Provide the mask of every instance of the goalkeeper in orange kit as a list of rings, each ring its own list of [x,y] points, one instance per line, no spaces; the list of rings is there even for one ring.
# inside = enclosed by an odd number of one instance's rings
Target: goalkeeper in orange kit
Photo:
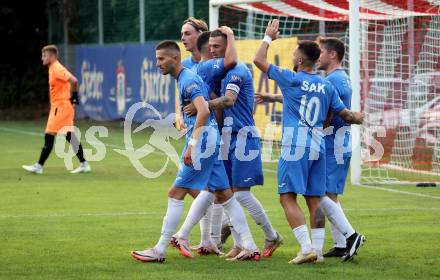
[[[46,128],[44,146],[41,152],[38,162],[32,165],[22,165],[24,169],[32,173],[43,174],[43,166],[51,152],[53,147],[56,133],[61,133],[66,135],[66,139],[72,146],[80,162],[80,166],[70,173],[76,173],[91,172],[90,166],[84,158],[83,147],[73,133],[74,109],[75,104],[78,104],[78,82],[75,76],[70,73],[58,60],[58,51],[56,45],[47,45],[42,50],[42,64],[48,67],[49,75],[50,99],[50,111]]]

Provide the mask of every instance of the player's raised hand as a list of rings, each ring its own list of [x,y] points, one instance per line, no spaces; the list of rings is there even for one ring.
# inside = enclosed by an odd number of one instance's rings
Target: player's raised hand
[[[268,35],[273,40],[275,40],[279,38],[280,37],[279,26],[279,21],[276,19],[272,20],[270,20],[266,29],[265,34],[266,35]]]
[[[232,29],[230,27],[226,26],[221,26],[219,29],[223,34],[228,35],[232,35],[234,34]]]
[[[197,111],[193,103],[190,103],[184,107],[183,108],[183,112],[189,117],[194,115],[198,112]]]

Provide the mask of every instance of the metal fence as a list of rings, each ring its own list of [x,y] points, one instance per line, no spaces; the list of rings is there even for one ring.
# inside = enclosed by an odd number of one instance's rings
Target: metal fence
[[[171,0],[167,1],[159,0],[96,0],[92,1],[82,0],[48,0],[47,5],[48,27],[48,41],[57,44],[97,44],[139,42],[167,39],[178,39],[180,35],[181,22],[191,14],[198,18],[208,21],[208,0]]]
[[[71,71],[75,72],[75,45],[94,44],[139,43],[168,39],[179,40],[181,24],[189,15],[208,21],[208,0],[171,0],[167,1],[157,0],[95,0],[91,1],[83,0],[48,0],[47,5],[48,29],[48,42],[59,46],[61,60]]]

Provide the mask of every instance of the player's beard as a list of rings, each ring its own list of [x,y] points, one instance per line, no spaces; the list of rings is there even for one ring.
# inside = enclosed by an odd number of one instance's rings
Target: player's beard
[[[294,72],[298,72],[298,65],[294,65],[293,70]]]
[[[160,70],[162,74],[162,75],[166,75],[170,74],[171,70],[168,68],[163,68],[165,69],[160,69]]]
[[[328,67],[329,66],[321,63],[323,62],[319,62],[318,67],[317,68],[316,66],[317,70],[322,70],[326,71],[326,70]]]

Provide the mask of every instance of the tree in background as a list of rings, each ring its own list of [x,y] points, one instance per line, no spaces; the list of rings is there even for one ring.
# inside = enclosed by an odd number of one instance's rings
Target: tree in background
[[[26,1],[25,6],[23,1],[3,0],[0,4],[0,29],[6,52],[1,56],[0,65],[0,118],[5,118],[5,109],[12,108],[14,113],[17,108],[23,108],[23,112],[27,113],[32,112],[32,108],[44,115],[47,111],[48,96],[47,69],[41,66],[41,48],[48,43],[58,44],[61,54],[61,58],[66,65],[72,69],[74,65],[74,53],[69,54],[75,44],[98,44],[98,1],[78,0],[42,0]],[[188,17],[188,2],[184,0],[145,0],[145,27],[146,41],[155,41],[165,39],[179,40],[181,23]],[[135,43],[139,41],[139,0],[103,0],[104,43]],[[208,0],[194,0],[194,16],[208,21]]]
[[[31,104],[44,104],[48,102],[47,70],[41,64],[41,49],[47,42],[47,28],[46,1],[42,0],[27,1],[24,6],[22,1],[6,0],[2,0],[0,6],[0,31],[4,49],[3,54],[0,59],[0,109],[25,106]],[[0,118],[4,117],[4,111],[0,111]]]

